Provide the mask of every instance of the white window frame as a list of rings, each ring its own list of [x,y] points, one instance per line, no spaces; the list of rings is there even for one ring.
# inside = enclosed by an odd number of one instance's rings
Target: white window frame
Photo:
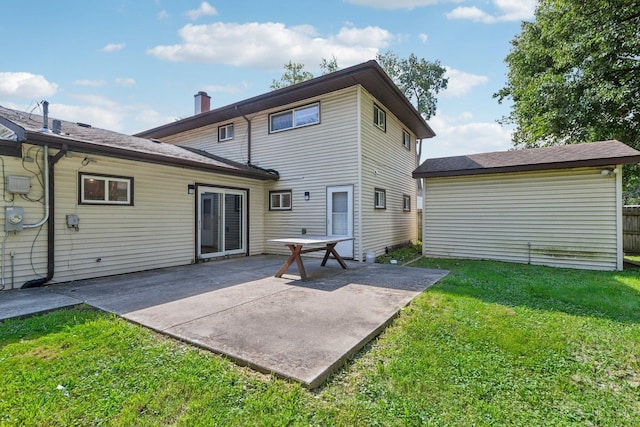
[[[386,209],[386,190],[384,189],[379,188],[375,188],[374,193],[374,208],[377,209]]]
[[[79,204],[83,204],[88,205],[92,204],[105,205],[116,205],[133,206],[133,177],[128,177],[107,175],[83,173],[79,173]],[[104,181],[104,200],[88,199],[85,198],[85,180],[89,180],[93,179],[94,180]],[[121,183],[123,182],[127,184],[127,201],[111,200],[109,198],[109,184],[112,182],[117,182]]]
[[[277,112],[269,115],[269,133],[275,133],[297,128],[305,127],[315,125],[320,123],[320,102],[313,103],[287,110]],[[297,115],[302,115],[303,110],[307,110],[311,108],[317,109],[316,115],[318,119],[311,122],[303,123],[298,123],[298,119]],[[273,119],[277,117],[285,116],[286,115],[291,115],[291,124],[290,126],[278,129],[274,129],[273,123]]]
[[[285,211],[292,210],[292,190],[277,190],[275,191],[269,191],[269,210],[278,211]],[[284,204],[285,200],[287,196],[289,201],[288,205]],[[277,205],[274,204],[274,195],[278,201]]]
[[[411,150],[411,136],[408,131],[407,131],[403,129],[403,145],[405,149]]]
[[[403,211],[406,212],[410,212],[411,210],[411,196],[405,194],[404,196],[403,194]]]
[[[234,127],[233,123],[228,123],[230,124],[223,125],[218,127],[218,142],[228,141],[233,139],[234,137]],[[224,132],[224,137],[223,135]]]
[[[386,112],[380,107],[376,104],[374,104],[374,115],[373,122],[376,127],[385,132],[386,132]]]

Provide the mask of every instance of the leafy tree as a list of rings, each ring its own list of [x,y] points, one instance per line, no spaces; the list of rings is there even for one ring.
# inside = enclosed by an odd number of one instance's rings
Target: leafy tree
[[[395,52],[389,51],[385,53],[377,55],[377,60],[385,71],[427,121],[436,114],[437,99],[436,95],[442,90],[447,88],[448,80],[445,76],[446,70],[441,66],[439,61],[431,62],[424,59],[418,59],[414,54],[410,54],[408,58],[404,59],[400,59]]]
[[[290,60],[287,64],[284,65],[284,72],[280,80],[272,80],[272,83],[270,87],[273,90],[282,88],[314,78],[314,75],[310,72],[304,70],[305,65],[301,63],[295,63]],[[336,71],[339,69],[336,56],[332,56],[330,60],[323,58],[319,66],[322,72],[322,75]]]
[[[314,77],[312,73],[304,70],[304,64],[300,63],[295,63],[290,60],[287,64],[284,65],[284,73],[280,80],[272,80],[272,83],[270,87],[273,90],[282,88],[309,80]]]
[[[377,55],[377,60],[381,66],[403,93],[412,103],[426,121],[435,115],[437,104],[437,93],[447,88],[448,80],[445,76],[446,70],[441,66],[439,61],[431,62],[424,59],[419,59],[412,53],[407,59],[400,59],[396,53],[390,51]],[[419,164],[422,150],[422,142],[417,145],[417,162]]]
[[[332,57],[329,61],[325,58],[322,58],[320,65],[319,65],[323,75],[337,71],[339,68],[337,61],[337,59],[333,54]]]
[[[521,33],[512,40],[512,48],[505,60],[509,68],[507,85],[494,95],[500,103],[507,99],[513,101],[511,113],[501,121],[516,125],[513,144],[518,148],[545,146],[613,139],[618,139],[640,150],[640,2],[623,0],[540,0],[533,22],[522,22]],[[625,191],[630,192],[640,189],[640,166],[625,168]]]

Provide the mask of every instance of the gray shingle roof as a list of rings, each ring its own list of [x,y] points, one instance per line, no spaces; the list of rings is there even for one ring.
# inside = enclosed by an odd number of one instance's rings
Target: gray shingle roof
[[[39,144],[52,144],[60,148],[64,143],[70,149],[128,159],[215,172],[232,175],[263,179],[276,179],[276,176],[257,169],[216,156],[205,156],[178,146],[156,142],[152,140],[123,134],[107,130],[67,121],[61,121],[62,132],[58,135],[51,132],[42,132],[43,124],[43,117],[39,115],[10,109],[0,106],[0,123],[15,131],[19,142],[23,142]],[[48,125],[51,130],[53,119],[49,118]]]
[[[559,146],[507,151],[428,159],[419,166],[413,173],[413,178],[422,178],[511,172],[570,168],[592,166],[605,166],[640,162],[640,152],[616,140],[605,141]]]

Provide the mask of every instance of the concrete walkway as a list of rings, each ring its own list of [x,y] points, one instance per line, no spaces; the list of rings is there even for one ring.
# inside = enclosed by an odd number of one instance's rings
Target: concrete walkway
[[[261,371],[300,381],[309,388],[317,387],[336,369],[386,327],[402,307],[406,305],[417,295],[446,275],[447,271],[350,262],[348,270],[343,270],[332,260],[323,268],[318,258],[304,258],[309,280],[300,281],[294,266],[281,278],[272,277],[286,258],[278,256],[255,256],[54,285],[35,289],[0,292],[0,319],[23,316],[84,303],[193,344],[227,356],[239,363]]]

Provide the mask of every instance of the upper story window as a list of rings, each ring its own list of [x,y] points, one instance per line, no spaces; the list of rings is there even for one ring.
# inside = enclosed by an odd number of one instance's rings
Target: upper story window
[[[375,188],[375,190],[374,205],[375,209],[386,209],[386,190],[378,188]]]
[[[386,114],[384,110],[383,110],[375,104],[374,105],[374,125],[385,132],[386,132]]]
[[[281,190],[279,191],[272,191],[269,193],[270,205],[269,210],[292,210],[292,194],[291,190]]]
[[[220,142],[225,141],[232,140],[234,136],[234,127],[233,123],[225,125],[219,127],[218,130],[218,141]]]
[[[128,177],[79,173],[79,204],[99,204],[122,205],[133,205],[133,177]]]
[[[312,125],[320,123],[320,104],[318,103],[308,105],[285,111],[274,113],[270,115],[270,133],[301,127]]]
[[[403,130],[403,145],[405,148],[410,150],[411,148],[411,137],[409,133],[405,130]]]

